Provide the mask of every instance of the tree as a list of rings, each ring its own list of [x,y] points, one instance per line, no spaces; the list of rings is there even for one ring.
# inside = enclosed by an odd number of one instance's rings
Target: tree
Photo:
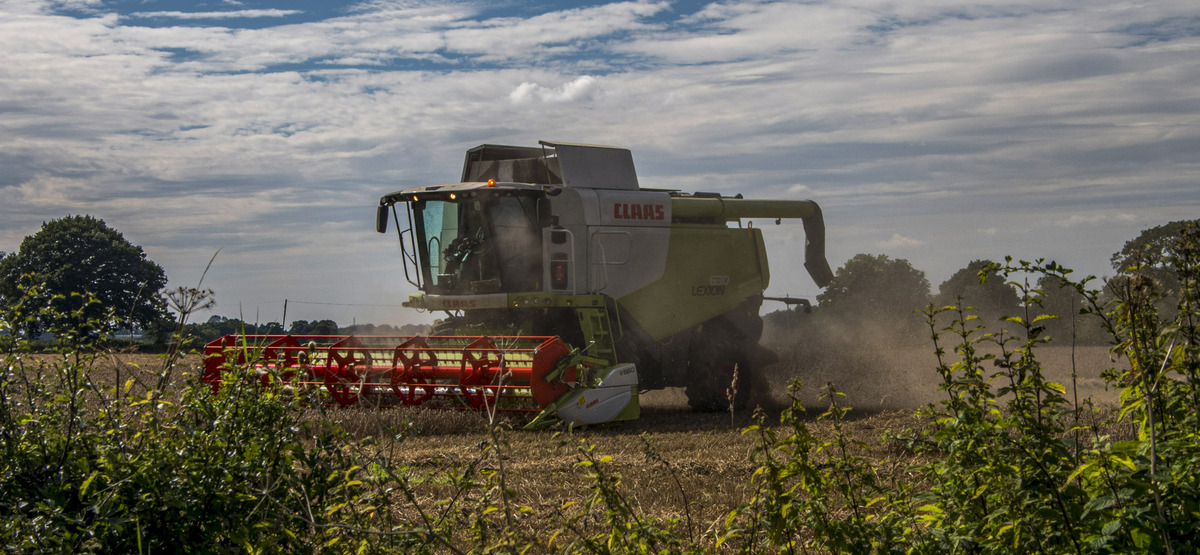
[[[1044,327],[1046,336],[1060,344],[1082,343],[1087,344],[1103,344],[1107,339],[1101,320],[1093,315],[1081,314],[1089,305],[1085,296],[1062,279],[1054,275],[1044,274],[1037,280],[1036,289],[1041,292],[1040,303],[1036,310],[1036,314],[1052,315],[1055,319],[1043,320],[1039,325]]]
[[[285,333],[285,329],[280,322],[270,322],[263,324],[248,323],[238,318],[228,318],[214,314],[206,322],[188,324],[184,327],[185,335],[205,343],[212,341],[226,335],[253,335],[257,334],[266,335],[281,335]]]
[[[1005,317],[1014,315],[1021,302],[1017,291],[1000,276],[993,272],[989,273],[985,282],[980,282],[981,271],[995,263],[989,260],[974,260],[965,267],[959,270],[939,286],[938,305],[956,305],[960,303],[965,307],[972,307],[976,309],[975,314],[985,322],[990,323]]]
[[[867,318],[906,318],[914,316],[914,311],[922,308],[929,302],[930,285],[923,272],[915,269],[907,260],[899,259],[893,260],[884,255],[857,254],[837,270],[833,280],[817,298],[821,309],[847,316],[859,316]]]
[[[1176,221],[1144,230],[1135,238],[1125,243],[1124,247],[1118,252],[1113,254],[1111,261],[1114,268],[1118,273],[1123,273],[1139,261],[1161,267],[1168,265],[1168,258],[1175,254],[1182,230],[1186,224],[1200,225],[1200,219],[1187,221]]]
[[[339,332],[339,326],[335,321],[326,319],[327,320],[316,320],[310,322],[306,320],[294,320],[289,328],[288,333],[294,335],[337,335]]]
[[[169,318],[161,291],[167,282],[163,269],[147,258],[141,247],[129,243],[120,233],[106,225],[104,221],[87,215],[70,216],[44,223],[38,232],[25,238],[16,252],[0,259],[0,294],[5,312],[12,316],[20,311],[22,317],[10,319],[29,338],[48,330],[69,330],[90,335],[113,332],[123,322],[147,329],[156,328]]]
[[[1200,225],[1200,219],[1187,221],[1176,221],[1144,230],[1135,238],[1125,243],[1124,247],[1111,258],[1112,266],[1119,276],[1128,276],[1134,273],[1139,273],[1153,278],[1161,294],[1168,299],[1173,297],[1179,292],[1179,281],[1174,267],[1170,262],[1171,258],[1178,255],[1177,248],[1183,228],[1188,224]],[[1173,307],[1165,305],[1161,309],[1171,310]]]

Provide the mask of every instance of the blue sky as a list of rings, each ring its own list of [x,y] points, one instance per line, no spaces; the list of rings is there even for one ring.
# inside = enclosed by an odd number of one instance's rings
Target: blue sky
[[[464,149],[483,143],[533,145],[540,139],[612,144],[631,148],[643,186],[817,200],[826,211],[830,261],[835,268],[859,252],[908,259],[936,285],[975,258],[1051,258],[1086,273],[1110,274],[1109,256],[1143,229],[1174,220],[1200,217],[1200,6],[1193,0],[1132,4],[1116,0],[961,3],[937,0],[806,2],[466,2],[370,0],[365,2],[0,0],[0,250],[11,252],[45,220],[84,212],[102,218],[164,266],[173,285],[194,285],[213,253],[221,249],[204,283],[216,291],[219,314],[277,321],[288,298],[288,318],[393,323],[431,320],[396,307],[408,294],[394,237],[373,233],[373,210],[379,196],[404,187],[457,180]],[[766,229],[772,257],[772,294],[813,297],[818,291],[801,270],[802,228],[787,224]]]

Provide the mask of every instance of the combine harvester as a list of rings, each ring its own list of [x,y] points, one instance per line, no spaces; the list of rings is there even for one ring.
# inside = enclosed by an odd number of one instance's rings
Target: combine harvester
[[[467,151],[461,182],[410,188],[382,197],[378,208],[377,231],[386,233],[389,218],[397,226],[406,279],[422,293],[411,295],[405,307],[447,313],[430,336],[227,336],[207,345],[204,379],[217,391],[228,361],[245,364],[249,353],[265,386],[280,381],[321,404],[452,407],[537,411],[530,428],[561,421],[581,425],[638,418],[638,391],[682,386],[695,410],[743,407],[763,356],[758,345],[763,325],[759,312],[770,277],[762,232],[742,219],[801,218],[806,236],[805,268],[821,288],[833,278],[824,254],[824,223],[818,204],[805,200],[760,200],[640,188],[629,149],[545,141],[538,147],[483,145]]]

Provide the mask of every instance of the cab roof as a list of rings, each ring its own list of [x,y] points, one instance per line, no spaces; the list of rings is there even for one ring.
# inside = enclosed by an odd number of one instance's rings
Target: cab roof
[[[549,186],[595,189],[624,190],[640,190],[631,154],[628,149],[613,146],[553,141],[540,141],[537,147],[484,144],[467,150],[460,183],[422,186],[409,188],[387,195],[380,200],[382,204],[413,200],[404,196],[468,192],[487,186],[489,180],[496,181],[496,187],[512,191],[521,190],[543,190]]]

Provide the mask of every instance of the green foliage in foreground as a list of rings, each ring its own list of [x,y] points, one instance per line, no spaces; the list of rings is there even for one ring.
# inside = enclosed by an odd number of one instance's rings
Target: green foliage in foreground
[[[435,552],[470,553],[549,551],[579,553],[739,552],[1080,553],[1193,553],[1200,528],[1200,287],[1200,236],[1188,227],[1169,262],[1180,282],[1172,319],[1159,318],[1161,289],[1135,265],[1108,285],[1119,301],[1101,307],[1098,293],[1053,263],[1006,262],[980,274],[1003,277],[1022,294],[1022,312],[1007,319],[1019,334],[988,333],[969,307],[930,307],[926,312],[946,400],[925,409],[925,430],[891,432],[885,447],[854,442],[843,429],[848,408],[833,385],[825,386],[832,439],[814,436],[798,402],[782,415],[782,428],[760,423],[745,430],[758,438],[750,501],[716,522],[693,523],[684,504],[685,520],[647,515],[626,492],[597,446],[564,437],[592,486],[586,501],[561,507],[548,534],[528,525],[534,513],[505,482],[506,436],[494,425],[476,460],[431,472],[390,466],[391,454],[405,436],[354,442],[328,421],[304,422],[285,388],[262,390],[252,369],[231,367],[220,396],[196,385],[169,396],[173,361],[167,359],[156,385],[101,388],[90,380],[91,357],[69,353],[47,364],[10,351],[0,372],[0,550],[12,552]],[[1107,414],[1074,397],[1073,386],[1046,381],[1038,356],[1047,319],[1037,310],[1046,286],[1056,281],[1088,298],[1087,311],[1103,319],[1130,370],[1104,374],[1122,393],[1119,413]],[[885,449],[901,449],[930,463],[889,471]],[[1116,441],[1103,434],[1117,421],[1137,428],[1134,439]],[[648,460],[663,462],[647,439]],[[432,487],[439,493],[434,500],[417,492]]]
[[[327,527],[341,521],[341,515],[327,510],[308,513],[313,506],[325,509],[345,500],[352,485],[353,465],[336,446],[337,434],[320,431],[294,420],[295,408],[249,385],[228,387],[217,398],[200,388],[189,388],[178,398],[167,398],[158,390],[131,395],[136,386],[132,379],[117,388],[100,389],[87,378],[93,356],[67,355],[49,363],[22,356],[7,356],[7,370],[0,379],[0,458],[0,550],[11,552],[178,552],[271,545],[286,549],[307,548],[328,536]]]

